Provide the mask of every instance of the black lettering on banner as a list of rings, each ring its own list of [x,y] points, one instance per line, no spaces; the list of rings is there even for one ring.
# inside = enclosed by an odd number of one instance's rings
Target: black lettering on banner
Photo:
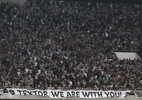
[[[33,91],[33,94],[34,92],[36,96],[37,95],[37,91]]]
[[[109,93],[109,92],[104,92],[107,96],[108,98],[109,96],[108,97]]]
[[[110,92],[110,96],[113,97],[114,97],[114,93],[112,92]]]
[[[58,91],[59,92],[55,92],[51,91],[51,92],[53,96],[54,97],[58,97],[60,92]]]
[[[9,92],[13,95],[15,95],[15,92],[13,90],[9,90]]]
[[[27,95],[27,91],[25,90],[23,90],[23,94],[26,95]]]
[[[89,97],[90,93],[91,92],[84,92],[82,91],[83,96],[85,97]]]
[[[98,92],[98,97],[103,97],[102,92]]]
[[[67,97],[72,97],[71,93],[69,92],[67,92]]]
[[[62,91],[60,91],[60,97],[64,97],[64,92]]]
[[[115,94],[117,96],[115,97],[120,97],[122,95],[121,92],[119,92]]]
[[[119,91],[118,94],[116,91],[115,93],[115,97],[119,97]]]
[[[46,97],[47,95],[47,91],[43,91],[43,96]]]
[[[67,97],[80,97],[80,92],[72,91],[68,92],[67,93]]]
[[[78,92],[76,92],[76,97],[80,97],[80,93]]]
[[[93,99],[93,92],[91,92],[91,96]]]
[[[96,92],[93,92],[91,93],[92,97],[96,97]]]
[[[121,94],[123,93],[119,92],[119,96],[123,95]]]
[[[75,92],[73,91],[71,91],[72,95],[72,97],[75,97]]]
[[[18,90],[16,91],[20,93],[21,96],[22,94],[22,90]]]
[[[32,95],[32,92],[31,91],[27,91],[28,94],[31,95]]]
[[[38,95],[41,96],[43,96],[43,93],[40,91],[38,91]]]

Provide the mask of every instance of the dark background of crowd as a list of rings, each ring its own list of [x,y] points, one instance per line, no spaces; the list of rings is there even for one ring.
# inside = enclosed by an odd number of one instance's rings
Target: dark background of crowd
[[[127,4],[105,3],[74,2],[70,2],[47,0],[29,0],[22,6],[17,4],[9,3],[1,3],[0,6],[0,58],[0,84],[1,88],[9,86],[13,87],[26,88],[32,88],[45,89],[49,88],[56,89],[82,89],[109,90],[107,89],[116,90],[121,90],[134,89],[142,87],[142,62],[136,59],[134,60],[127,59],[119,60],[114,53],[115,51],[130,52],[137,52],[141,53],[140,49],[142,42],[142,4]]]

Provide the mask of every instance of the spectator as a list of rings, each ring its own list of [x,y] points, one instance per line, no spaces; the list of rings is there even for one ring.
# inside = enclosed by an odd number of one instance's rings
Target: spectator
[[[17,4],[9,3],[1,3],[0,6],[1,15],[0,16],[0,23],[1,31],[0,29],[1,61],[0,69],[1,75],[1,87],[5,87],[6,84],[10,86],[24,88],[37,88],[41,89],[52,88],[59,88],[66,89],[64,88],[75,89],[99,89],[106,90],[111,89],[120,90],[132,89],[136,88],[141,87],[142,68],[142,62],[138,60],[133,61],[126,59],[122,61],[118,59],[113,52],[116,51],[123,51],[138,52],[141,44],[141,16],[142,4],[133,4],[129,5],[121,4],[112,4],[94,3],[72,2],[59,1],[41,0],[40,2],[37,0],[28,0],[23,7]]]

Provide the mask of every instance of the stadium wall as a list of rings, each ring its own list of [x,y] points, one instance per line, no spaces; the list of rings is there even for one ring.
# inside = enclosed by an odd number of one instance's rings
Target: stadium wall
[[[64,99],[65,100],[142,100],[142,99],[139,99],[134,96],[127,96],[129,97],[121,98],[112,97],[110,98],[102,98],[90,99],[86,99],[72,98],[68,98]],[[49,98],[45,98],[37,96],[20,96],[17,98],[12,98],[8,99],[10,98],[6,98],[2,97],[4,98],[0,97],[0,99],[5,99],[9,100],[14,99],[12,100],[16,99],[14,100],[20,99],[21,100],[30,99],[34,99],[38,100],[36,99],[40,100],[38,99],[42,100],[40,99],[53,100],[63,100],[63,99],[61,99],[57,98],[59,99],[55,98],[57,99]]]

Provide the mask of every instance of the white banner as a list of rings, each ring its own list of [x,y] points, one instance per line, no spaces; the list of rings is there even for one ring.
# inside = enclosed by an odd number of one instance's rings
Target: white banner
[[[3,89],[0,89],[0,96],[3,92]]]
[[[39,89],[35,90],[22,89],[12,88],[7,88],[8,92],[9,92],[10,96],[23,95],[34,95],[46,97],[53,98],[98,98],[113,97],[125,97],[128,92],[131,92],[129,91],[110,91],[112,90],[108,91],[103,91],[87,90],[37,90]]]

